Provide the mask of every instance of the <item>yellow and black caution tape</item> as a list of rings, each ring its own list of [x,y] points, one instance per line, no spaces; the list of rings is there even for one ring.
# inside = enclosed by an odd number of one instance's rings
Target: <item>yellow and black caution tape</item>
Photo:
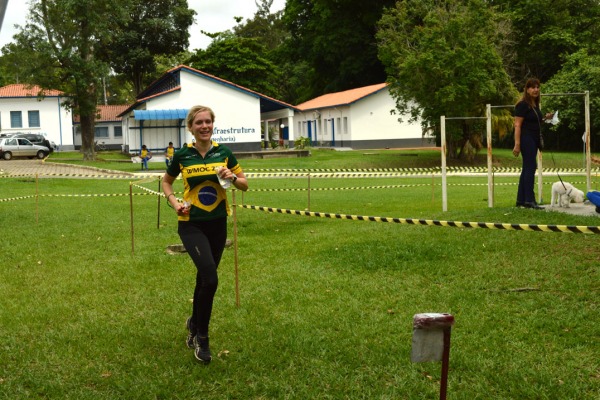
[[[600,234],[600,226],[582,226],[560,225],[520,224],[476,222],[465,222],[434,220],[420,219],[379,217],[316,212],[275,208],[249,205],[237,205],[238,207],[267,212],[325,218],[352,220],[357,221],[386,222],[415,225],[436,226],[464,228],[477,228],[507,230],[524,231],[552,232],[575,233]]]
[[[77,174],[55,173],[44,173],[42,174],[20,174],[0,175],[0,178],[35,178],[36,176],[40,178],[48,177],[57,178],[68,178],[91,179],[132,179],[135,175],[115,175],[111,174],[107,175],[97,175]]]
[[[282,169],[256,168],[250,168],[244,169],[245,172],[252,173],[258,172],[263,173],[293,173],[297,174],[320,173],[391,173],[441,173],[441,167],[431,167],[429,168],[371,168],[357,169],[353,168],[345,169]],[[487,167],[446,166],[446,170],[450,172],[475,173],[488,173]],[[544,168],[543,173],[580,173],[585,174],[586,170],[582,168]],[[494,173],[521,173],[521,167],[493,167]],[[600,171],[600,168],[593,168],[592,171]]]
[[[377,177],[392,177],[415,176],[422,176],[426,173],[412,172],[373,172],[339,173],[335,172],[333,173],[318,173],[309,175],[313,178],[357,178],[370,177],[368,178]],[[245,173],[245,176],[249,178],[272,178],[295,177],[307,177],[308,173],[284,173],[282,172],[278,173],[274,172],[272,173]]]
[[[116,193],[112,194],[43,194],[39,196],[41,197],[121,197],[128,196],[131,194],[127,193]],[[140,196],[153,195],[152,193],[133,193],[134,196]]]
[[[0,199],[0,202],[5,202],[22,200],[26,199],[33,198],[36,196],[34,195],[28,195],[30,196],[25,196],[10,198]]]

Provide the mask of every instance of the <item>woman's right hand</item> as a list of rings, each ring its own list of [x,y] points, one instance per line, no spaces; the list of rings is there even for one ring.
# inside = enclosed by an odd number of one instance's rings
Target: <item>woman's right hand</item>
[[[515,144],[514,148],[513,149],[513,155],[516,157],[518,157],[520,153],[520,144]]]
[[[190,210],[190,208],[189,203],[184,202],[184,203],[177,202],[175,209],[178,215],[182,216],[187,215],[189,214]]]

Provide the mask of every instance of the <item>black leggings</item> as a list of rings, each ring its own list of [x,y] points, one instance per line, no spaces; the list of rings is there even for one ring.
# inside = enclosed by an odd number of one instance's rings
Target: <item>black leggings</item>
[[[535,180],[535,174],[537,167],[537,156],[539,144],[539,139],[535,139],[537,134],[521,133],[521,146],[522,168],[519,181],[517,196],[517,203],[521,204],[526,203],[535,203],[535,196],[534,192]]]
[[[178,233],[186,250],[193,261],[197,269],[192,311],[191,324],[196,333],[202,336],[208,336],[208,329],[212,311],[214,297],[218,284],[217,268],[221,259],[227,236],[227,217],[214,220],[197,222],[179,222]]]

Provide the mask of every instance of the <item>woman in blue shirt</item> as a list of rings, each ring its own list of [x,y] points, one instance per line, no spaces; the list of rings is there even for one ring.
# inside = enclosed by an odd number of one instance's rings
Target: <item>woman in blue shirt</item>
[[[515,107],[515,115],[514,130],[515,144],[513,150],[513,156],[518,157],[520,153],[522,156],[522,171],[520,176],[516,202],[516,206],[535,209],[544,209],[535,202],[534,188],[535,172],[537,168],[537,155],[538,149],[542,150],[543,146],[543,139],[541,133],[541,129],[542,121],[553,117],[552,113],[543,116],[540,109],[540,81],[535,78],[530,78],[526,83],[522,97]]]

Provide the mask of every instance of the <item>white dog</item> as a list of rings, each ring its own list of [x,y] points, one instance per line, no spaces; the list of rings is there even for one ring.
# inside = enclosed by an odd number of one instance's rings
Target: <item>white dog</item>
[[[568,182],[555,182],[552,186],[551,207],[555,206],[569,208],[572,201],[576,203],[584,203],[584,192],[576,188]]]

